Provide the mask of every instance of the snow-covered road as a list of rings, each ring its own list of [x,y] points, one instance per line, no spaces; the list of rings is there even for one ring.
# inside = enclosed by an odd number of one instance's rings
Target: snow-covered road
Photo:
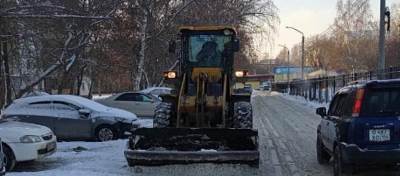
[[[327,176],[332,175],[332,170],[331,166],[322,166],[318,164],[316,160],[315,148],[316,128],[321,118],[314,114],[315,109],[301,101],[288,98],[276,93],[260,92],[255,92],[252,102],[254,109],[254,120],[255,126],[259,131],[259,137],[261,157],[260,167],[258,169],[244,165],[231,165],[227,164],[223,165],[207,164],[175,165],[156,167],[128,167],[123,155],[123,151],[127,140],[121,140],[103,143],[89,142],[63,142],[58,144],[59,148],[56,154],[43,160],[29,163],[24,163],[17,167],[15,172],[8,174],[14,176],[51,176],[55,175],[60,176],[67,175],[82,176],[97,175],[101,176],[134,175],[191,175],[195,176],[206,175],[254,175],[289,176],[296,175]],[[399,175],[394,173],[369,172],[370,175]],[[73,149],[79,146],[86,148],[86,150],[78,152]]]

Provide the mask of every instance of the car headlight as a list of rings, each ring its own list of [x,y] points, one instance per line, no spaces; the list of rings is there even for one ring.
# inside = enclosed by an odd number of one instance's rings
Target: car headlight
[[[41,142],[42,140],[40,136],[30,135],[26,135],[20,138],[20,140],[21,143],[34,143]]]

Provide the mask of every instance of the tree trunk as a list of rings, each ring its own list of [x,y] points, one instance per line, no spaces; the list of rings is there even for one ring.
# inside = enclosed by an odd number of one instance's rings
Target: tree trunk
[[[84,65],[81,69],[79,74],[77,78],[78,78],[77,81],[77,92],[76,96],[77,94],[79,97],[80,93],[80,89],[82,85],[83,80],[84,72],[86,68],[86,65]]]
[[[9,66],[8,59],[8,50],[7,43],[4,41],[2,45],[2,58],[3,63],[4,79],[5,92],[4,103],[3,108],[7,107],[12,101],[11,96],[11,83]]]
[[[141,46],[139,53],[139,61],[137,67],[137,69],[134,80],[134,90],[136,91],[140,90],[140,86],[141,80],[143,76],[145,59],[145,52],[147,44],[146,37],[147,39],[147,30],[148,14],[147,10],[143,8],[143,12],[144,14],[143,19],[141,23],[140,34],[140,48]]]
[[[87,98],[92,99],[93,97],[92,93],[93,95],[93,88],[95,83],[95,79],[92,78],[91,82],[90,80],[90,85],[89,89],[88,96]]]

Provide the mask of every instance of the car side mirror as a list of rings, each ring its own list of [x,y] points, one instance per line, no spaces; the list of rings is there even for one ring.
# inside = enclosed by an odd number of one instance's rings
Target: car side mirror
[[[316,114],[320,115],[321,117],[325,117],[327,115],[326,108],[324,107],[320,107],[316,109]]]
[[[88,119],[90,114],[91,114],[91,110],[87,109],[80,109],[79,112],[80,117],[84,119]]]
[[[176,50],[176,42],[175,41],[171,41],[170,40],[168,49],[169,53],[174,54],[175,54]]]

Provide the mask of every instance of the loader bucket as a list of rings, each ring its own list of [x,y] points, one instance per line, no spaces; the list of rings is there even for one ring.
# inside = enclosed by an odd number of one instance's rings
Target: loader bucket
[[[204,163],[223,163],[246,164],[254,166],[258,166],[259,159],[258,142],[258,131],[249,129],[229,129],[207,128],[195,129],[197,128],[145,128],[135,130],[130,138],[125,153],[129,166],[140,165],[156,165],[179,164]]]

